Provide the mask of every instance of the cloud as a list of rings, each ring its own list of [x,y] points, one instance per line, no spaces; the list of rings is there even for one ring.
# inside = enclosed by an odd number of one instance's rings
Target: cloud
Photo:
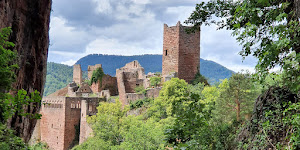
[[[85,48],[85,44],[92,38],[92,35],[89,35],[86,31],[70,26],[67,25],[67,21],[65,18],[59,17],[55,17],[55,16],[51,18],[50,29],[50,35],[51,39],[50,44],[50,49],[53,51],[65,51],[80,52],[84,52]]]
[[[69,59],[71,60],[61,62],[61,64],[64,64],[69,66],[73,66],[77,61],[78,60]]]
[[[141,0],[82,0],[78,1],[64,0],[53,0],[53,13],[51,14],[50,37],[51,43],[48,60],[51,61],[68,64],[72,64],[73,62],[86,55],[95,53],[106,54],[128,55],[149,54],[162,54],[163,36],[163,24],[166,23],[170,26],[176,25],[177,21],[183,23],[193,10],[198,0]],[[224,30],[217,31],[215,26],[204,27],[204,25],[201,29],[201,58],[212,60],[223,65],[228,68],[238,72],[240,68],[253,68],[257,61],[252,57],[248,57],[242,64],[242,57],[237,54],[242,49],[236,42],[234,37],[230,36],[231,32]],[[73,7],[65,7],[71,3]]]

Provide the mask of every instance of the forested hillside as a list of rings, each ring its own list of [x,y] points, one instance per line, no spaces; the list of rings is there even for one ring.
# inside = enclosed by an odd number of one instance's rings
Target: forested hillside
[[[51,62],[48,62],[47,65],[47,73],[45,87],[44,91],[44,95],[48,95],[56,91],[57,90],[62,88],[66,86],[68,82],[69,83],[72,82],[73,72],[73,70],[71,66],[60,64],[55,63]]]
[[[134,60],[138,60],[144,68],[146,73],[151,72],[161,72],[162,68],[162,55],[151,55],[129,56],[124,56],[93,54],[94,55],[89,55],[80,59],[76,64],[81,64],[83,71],[84,71],[83,76],[85,77],[87,73],[86,72],[88,65],[102,64],[104,72],[113,76],[115,76],[115,72],[117,68],[122,68],[125,64]],[[72,66],[65,65],[51,62],[47,63],[47,77],[45,86],[44,95],[46,96],[64,87],[69,83],[72,82],[73,72]],[[212,61],[201,59],[200,62],[200,70],[201,74],[208,78],[210,83],[218,82],[221,79],[229,78],[233,72],[223,66]]]

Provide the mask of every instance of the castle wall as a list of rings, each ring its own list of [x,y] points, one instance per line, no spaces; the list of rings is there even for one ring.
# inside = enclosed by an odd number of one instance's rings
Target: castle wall
[[[163,42],[163,48],[162,67],[162,76],[166,76],[173,72],[178,72],[178,68],[179,52],[178,54],[179,48],[179,24],[175,25],[177,26],[169,27],[165,24],[164,23]]]
[[[179,55],[178,78],[183,79],[188,82],[189,82],[194,79],[195,75],[199,70],[200,64],[200,31],[196,31],[195,33],[189,33],[191,34],[186,33],[185,29],[190,28],[188,27],[180,26],[179,38]]]
[[[65,106],[66,108],[65,101],[66,97],[44,97],[43,99],[43,103],[41,108],[41,112],[42,116],[40,122],[41,140],[42,142],[46,142],[51,150],[62,150],[66,149],[64,145],[65,123]]]
[[[155,98],[159,96],[159,93],[162,88],[161,87],[157,87],[157,88],[148,89],[146,95],[146,97],[151,98]]]
[[[74,146],[73,140],[74,140],[76,134],[76,130],[75,126],[78,126],[78,128],[80,123],[81,109],[81,102],[82,98],[80,97],[66,97],[65,114],[65,125],[64,144],[64,149],[68,149],[73,146]]]
[[[81,125],[81,101],[84,100],[88,102],[88,115],[95,115],[97,111],[97,107],[99,103],[99,98],[71,97],[44,97],[41,111],[42,117],[40,123],[41,137],[41,141],[46,142],[51,150],[65,150],[69,149],[74,146],[75,142],[74,139],[79,140],[81,131],[77,130],[77,131],[75,127]],[[86,127],[87,131],[90,129]],[[86,106],[83,110],[85,111]],[[76,133],[77,132],[77,136]]]
[[[82,100],[81,103],[81,114],[80,129],[80,133],[79,144],[83,143],[88,137],[92,136],[92,130],[90,126],[87,122],[87,116],[89,116],[89,115],[97,112],[96,109],[96,105],[97,107],[99,103],[96,101],[94,101],[94,103],[90,102],[86,100]],[[94,104],[95,102],[98,104]]]
[[[116,72],[117,81],[118,85],[119,101],[122,103],[123,107],[125,107],[123,106],[127,103],[126,100],[126,94],[124,80],[124,73],[121,69],[117,69]]]
[[[180,79],[184,79],[185,81],[190,82],[195,76],[200,66],[200,31],[196,31],[195,33],[187,34],[185,31],[186,28],[190,28],[181,25],[179,21],[174,27],[168,27],[165,23],[164,28],[163,53],[162,70],[162,74],[164,78],[173,72],[177,72]]]
[[[111,95],[113,96],[118,95],[117,79],[116,77],[112,77],[109,75],[104,75],[102,79],[102,83],[100,86],[100,81],[96,82],[98,83],[93,83],[91,86],[91,88],[94,93],[98,93],[102,91],[103,90],[109,90]]]
[[[102,68],[102,64],[95,64],[94,66],[90,66],[89,64],[88,69],[88,79],[91,79],[94,69],[95,70],[98,68]]]
[[[144,99],[145,97],[145,95],[144,94],[132,93],[126,93],[126,101],[125,105],[131,104],[129,103],[132,102],[136,101],[140,99]]]
[[[144,71],[144,70],[138,62],[139,61],[134,61],[129,63],[128,63],[123,67],[119,69],[116,70],[116,74],[118,85],[119,99],[121,102],[123,106],[129,104],[129,102],[126,93],[134,93],[135,91],[135,87],[140,86],[144,86],[142,87],[146,88],[146,81],[145,83],[146,77]]]
[[[75,64],[73,67],[73,81],[79,85],[80,85],[83,80],[82,79],[82,74],[81,65],[79,64]]]

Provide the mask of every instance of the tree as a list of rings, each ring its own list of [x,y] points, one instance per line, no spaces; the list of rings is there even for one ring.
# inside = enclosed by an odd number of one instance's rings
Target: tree
[[[207,146],[210,142],[207,136],[207,121],[210,116],[209,111],[204,110],[205,106],[201,101],[201,96],[197,95],[202,91],[198,92],[197,89],[202,90],[204,85],[200,83],[194,86],[189,86],[184,80],[177,78],[173,78],[166,82],[165,82],[160,92],[159,97],[154,100],[154,104],[148,109],[147,113],[149,118],[159,119],[162,120],[167,119],[172,120],[165,132],[167,141],[169,145],[168,146],[180,148],[193,148],[198,149],[199,147],[203,148]]]
[[[229,114],[228,112],[235,112],[236,114],[236,120],[238,121],[242,119],[241,114],[246,114],[251,112],[256,98],[259,94],[259,92],[254,84],[251,80],[249,74],[245,74],[237,73],[238,74],[233,74],[231,78],[227,81],[228,80],[223,80],[223,82],[219,85],[220,89],[220,97],[218,101],[217,102],[217,109],[220,108],[219,111],[224,111],[224,112],[220,114],[224,114],[226,116],[230,115]]]
[[[232,30],[232,35],[236,36],[237,40],[243,47],[240,53],[245,59],[246,56],[253,55],[259,59],[256,69],[258,70],[258,78],[263,78],[268,72],[271,69],[278,65],[288,70],[288,71],[293,77],[298,76],[291,82],[289,82],[291,87],[296,88],[295,91],[299,90],[300,86],[294,86],[295,83],[299,85],[300,80],[298,77],[300,73],[300,25],[299,20],[300,14],[299,12],[300,4],[299,0],[276,0],[272,1],[266,0],[245,0],[241,1],[225,0],[218,0],[214,1],[210,1],[206,3],[203,2],[196,5],[196,9],[185,22],[194,26],[193,30],[196,30],[200,25],[205,24],[205,25],[216,24],[220,29],[224,28]],[[288,65],[290,60],[297,61],[296,65]],[[215,20],[214,16],[221,18],[221,20]],[[294,51],[295,55],[291,55]]]
[[[157,87],[161,82],[161,78],[159,77],[155,77],[157,76],[153,77],[150,78],[150,82],[151,86],[153,86]]]
[[[195,85],[199,83],[204,83],[205,85],[209,85],[209,84],[207,80],[204,76],[199,73],[201,72],[197,72],[194,79],[190,82],[194,85]]]
[[[8,41],[8,39],[12,31],[11,28],[4,28],[0,30],[0,78],[1,78],[0,83],[0,122],[2,122],[2,123],[8,119],[8,118],[5,114],[7,109],[6,109],[8,104],[6,103],[5,102],[7,96],[6,91],[10,90],[12,82],[14,81],[15,75],[13,71],[17,68],[17,66],[14,62],[16,58],[16,53],[9,49],[14,47],[13,43]]]

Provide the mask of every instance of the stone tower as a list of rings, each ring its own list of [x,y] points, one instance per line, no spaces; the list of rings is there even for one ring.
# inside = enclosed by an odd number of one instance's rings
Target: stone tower
[[[168,27],[168,25],[164,24],[163,42],[163,46],[162,69],[162,74],[164,78],[168,76],[173,73],[177,74],[178,78],[183,79],[188,82],[194,79],[195,75],[200,68],[200,30],[190,34],[186,33],[185,29],[191,27],[183,26],[178,22],[176,26]]]
[[[82,83],[82,74],[81,65],[79,64],[75,64],[73,67],[73,81],[79,85]]]

